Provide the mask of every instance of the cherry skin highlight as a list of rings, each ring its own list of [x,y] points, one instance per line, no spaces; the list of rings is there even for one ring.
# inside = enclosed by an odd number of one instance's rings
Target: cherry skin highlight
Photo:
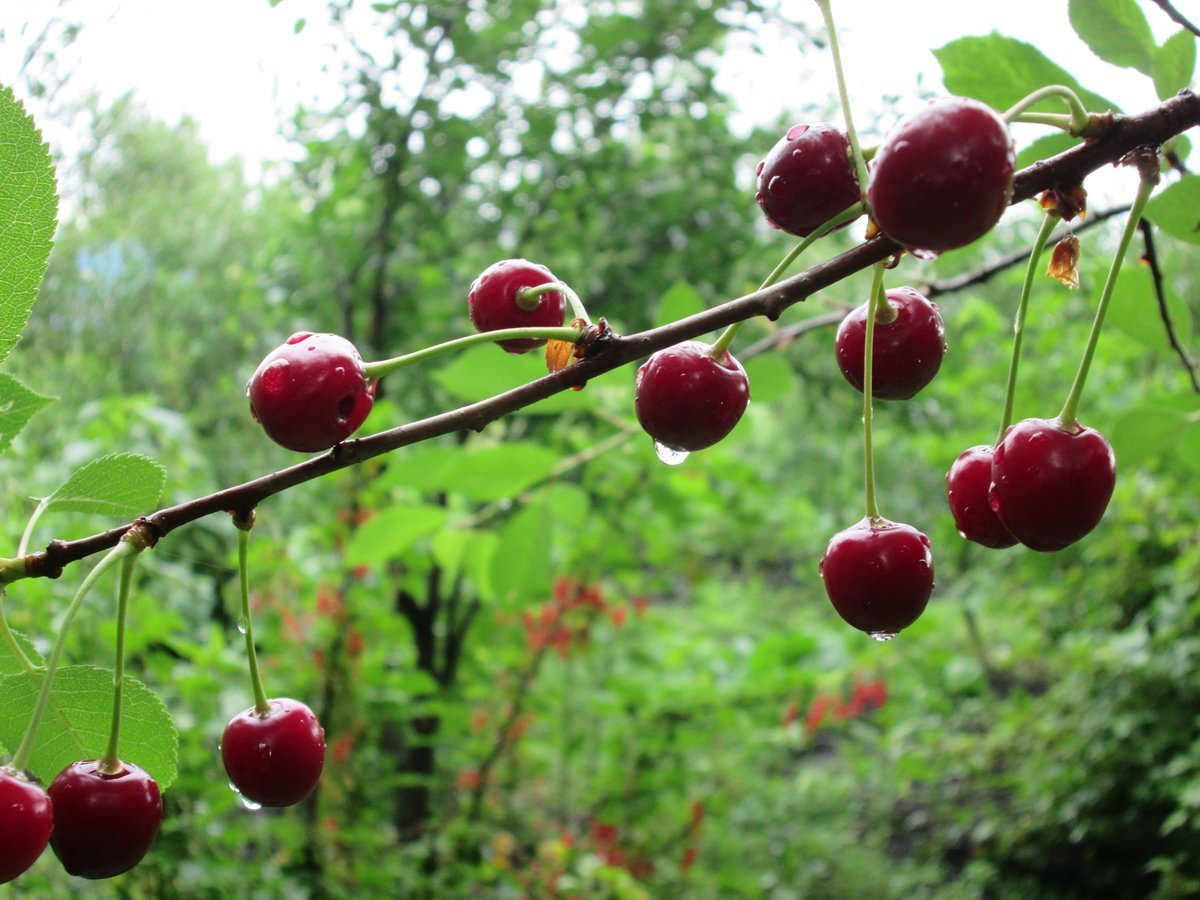
[[[160,791],[154,779],[142,769],[129,763],[119,763],[120,770],[114,774],[103,772],[99,760],[86,760],[70,764],[53,780],[48,792],[54,808],[54,829],[50,843],[58,859],[70,874],[91,879],[110,878],[130,870],[140,862],[155,840],[163,815]]]
[[[1006,122],[988,106],[968,98],[954,98],[932,102],[902,119],[882,142],[875,156],[867,196],[876,223],[887,236],[911,250],[939,252],[963,246],[982,236],[998,222],[1011,201],[1015,163],[1014,145]]]
[[[235,716],[226,727],[221,743],[222,760],[232,785],[249,801],[268,807],[285,807],[299,803],[312,791],[321,776],[326,748],[323,729],[308,705],[289,698],[271,699],[269,712],[261,715],[252,707]]]
[[[527,310],[517,303],[517,292],[524,287],[531,287],[559,281],[547,267],[522,259],[508,259],[493,264],[477,277],[470,287],[468,298],[470,317],[477,330],[481,332],[513,328],[546,327],[561,327],[563,323],[566,300],[562,292],[554,291],[539,295],[537,306]],[[521,354],[544,344],[545,340],[525,339],[514,339],[498,342],[508,353]]]
[[[1079,540],[1093,530],[1103,516],[1115,487],[1116,461],[1111,445],[1099,432],[1076,423],[1067,431],[1058,420],[1030,418],[1009,427],[995,451],[989,495],[990,506],[1007,529],[1018,541],[1036,551],[1051,552],[1062,549]]]
[[[289,449],[301,452],[325,451],[346,439],[360,427],[373,406],[374,388],[365,375],[362,359],[353,344],[339,336],[326,333],[298,332],[264,358],[250,379],[247,389],[252,414],[272,440]]]
[[[956,459],[946,476],[947,500],[957,528],[963,538],[993,549],[1002,549],[1018,543],[991,508],[988,496],[992,478],[994,446],[980,445],[964,450]]]
[[[50,839],[54,820],[51,800],[41,786],[9,767],[2,767],[0,771],[0,884],[8,883],[24,873],[40,856]]]
[[[748,378],[741,364],[727,351],[720,363],[712,356],[708,345],[695,341],[687,341],[654,353],[639,369],[636,377],[635,408],[638,419],[644,430],[658,443],[672,450],[689,452],[706,448],[720,441],[734,428],[744,412],[750,398]]]
[[[946,348],[943,323],[937,306],[911,287],[901,287],[887,291],[886,296],[893,319],[887,323],[876,320],[873,368],[873,396],[878,399],[901,400],[911,398],[929,383],[939,370]],[[839,326],[835,341],[835,355],[843,376],[859,391],[863,391],[867,315],[870,304],[862,304],[846,316]]]
[[[757,166],[758,179],[755,198],[772,226],[801,237],[807,236],[822,224],[860,200],[860,189],[851,158],[850,143],[845,133],[831,124],[819,123],[811,125],[794,124]]]
[[[854,525],[834,535],[818,567],[828,595],[835,609],[847,623],[879,640],[887,640],[914,622],[925,609],[934,586],[934,568],[929,539],[912,526],[883,519],[865,518]]]

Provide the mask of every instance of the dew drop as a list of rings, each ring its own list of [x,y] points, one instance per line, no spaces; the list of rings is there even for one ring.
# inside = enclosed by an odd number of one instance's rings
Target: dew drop
[[[250,811],[257,811],[262,809],[262,805],[241,795],[240,799],[241,805],[246,809]]]
[[[763,160],[758,163],[755,172],[756,175],[761,175],[762,172],[765,166],[765,160]]]
[[[796,139],[802,135],[808,130],[809,126],[804,124],[798,124],[791,127],[786,134],[786,139],[790,141]]]
[[[248,627],[246,619],[243,617],[239,617],[237,624],[237,628],[239,632],[243,635],[247,633]]]
[[[878,642],[887,642],[896,637],[897,632],[876,631],[878,632],[871,632],[869,637]]]
[[[911,249],[910,251],[913,257],[920,260],[929,261],[936,260],[940,254],[936,251],[919,249]]]
[[[755,200],[760,206],[764,204],[765,198],[761,191],[755,193]]]
[[[655,454],[660,461],[669,466],[676,466],[681,464],[689,457],[689,452],[685,450],[680,450],[669,447],[655,440],[654,445]]]
[[[228,785],[229,789],[236,794],[240,794],[241,793],[238,787],[234,784],[231,781]]]

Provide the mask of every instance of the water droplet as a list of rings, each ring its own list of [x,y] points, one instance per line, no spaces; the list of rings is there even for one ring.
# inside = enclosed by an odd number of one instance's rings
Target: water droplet
[[[804,124],[798,124],[791,127],[786,134],[786,139],[790,141],[796,139],[805,133],[809,128],[809,126]]]
[[[896,637],[897,632],[878,631],[870,633],[870,637],[877,642],[887,642]]]
[[[773,176],[768,183],[767,190],[768,193],[777,193],[785,189],[786,181],[782,176]]]
[[[755,200],[759,205],[763,205],[765,201],[765,198],[762,192],[756,192],[755,196]]]
[[[685,450],[681,450],[669,447],[655,440],[654,445],[655,453],[658,459],[665,464],[671,466],[676,466],[681,464],[689,457],[689,452]]]
[[[246,620],[243,616],[238,618],[237,625],[238,632],[244,635],[248,629],[248,625]]]
[[[240,794],[241,793],[238,787],[234,784],[231,781],[228,785],[229,789],[236,794]]]
[[[792,151],[791,155],[793,159],[798,159],[802,158],[803,154],[802,149],[798,147]]]
[[[246,809],[250,811],[257,811],[262,809],[262,805],[241,795],[240,799],[241,805]]]
[[[937,259],[940,254],[936,251],[919,249],[911,249],[910,251],[914,258],[926,261],[931,261]]]
[[[758,163],[755,172],[756,175],[761,175],[762,170],[765,166],[765,160],[763,160]]]

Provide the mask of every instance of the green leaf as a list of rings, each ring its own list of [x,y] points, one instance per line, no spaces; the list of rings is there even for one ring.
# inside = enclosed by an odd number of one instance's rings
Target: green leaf
[[[6,641],[0,639],[0,675],[16,674],[26,671]],[[28,660],[35,666],[43,666],[45,662],[28,637],[19,632],[12,631],[14,638]]]
[[[63,511],[91,513],[116,516],[131,516],[151,511],[158,503],[165,483],[166,471],[156,460],[134,453],[124,452],[104,456],[89,462],[72,474],[69,479],[43,501],[45,506]]]
[[[1100,59],[1118,66],[1137,69],[1148,75],[1152,75],[1156,44],[1148,22],[1136,0],[1069,0],[1068,8],[1071,25],[1077,34]]]
[[[1018,169],[1026,168],[1038,161],[1046,159],[1065,151],[1077,145],[1080,141],[1061,131],[1038,138],[1018,153],[1016,160],[1016,165]]]
[[[553,523],[544,504],[535,502],[522,509],[507,522],[501,534],[491,565],[490,580],[497,602],[503,606],[518,606],[535,597],[548,596],[551,579],[551,531]]]
[[[1180,180],[1152,198],[1146,206],[1145,217],[1172,236],[1190,243],[1200,243],[1200,176],[1185,176]]]
[[[1165,326],[1162,320],[1149,271],[1144,267],[1125,266],[1119,274],[1110,303],[1106,321],[1148,348],[1157,352],[1171,352]],[[1179,340],[1186,345],[1192,333],[1192,321],[1189,307],[1176,292],[1167,288],[1165,292],[1168,309]]]
[[[33,121],[9,88],[0,88],[0,360],[4,359],[19,340],[46,270],[56,225],[57,201],[55,175],[49,151]]]
[[[100,758],[106,750],[112,714],[113,671],[91,666],[71,666],[57,670],[48,705],[39,728],[29,767],[42,782],[49,783],[64,767],[75,761]],[[128,676],[124,680],[120,752],[121,759],[142,767],[156,780],[163,791],[175,780],[179,738],[170,715],[161,700],[142,683]],[[45,672],[33,672],[0,676],[0,742],[12,747],[18,746],[33,712]]]
[[[659,302],[655,322],[656,326],[666,325],[695,314],[704,311],[705,306],[699,294],[690,284],[681,281],[676,283],[665,292]]]
[[[432,493],[443,491],[455,493],[474,500],[488,502],[513,497],[530,487],[549,478],[560,459],[559,455],[537,444],[514,442],[490,446],[460,448],[451,453],[440,451],[432,454],[419,451],[397,459],[389,468],[387,482],[389,486],[410,488]]]
[[[1174,449],[1180,434],[1187,424],[1186,416],[1180,411],[1162,407],[1146,406],[1123,415],[1113,425],[1111,439],[1119,466],[1134,467]]]
[[[457,399],[469,403],[479,401],[530,382],[547,374],[543,357],[540,350],[519,356],[507,353],[495,346],[486,345],[472,348],[464,352],[448,365],[433,374],[433,379]],[[528,414],[550,414],[580,406],[583,394],[575,392],[566,392],[552,396],[522,411]]]
[[[346,563],[351,566],[374,565],[389,561],[405,551],[417,541],[438,531],[446,522],[448,515],[443,507],[423,505],[406,505],[392,508],[379,513],[364,523],[354,534],[346,550]]]
[[[768,403],[794,395],[796,390],[795,376],[790,366],[777,354],[763,354],[748,361],[745,367],[749,381],[752,401]]]
[[[1182,30],[1166,40],[1155,52],[1153,63],[1153,78],[1156,90],[1160,99],[1165,99],[1190,86],[1195,69],[1196,59],[1196,38],[1186,30]]]
[[[1087,108],[1093,111],[1117,110],[1116,105],[1099,95],[1086,90],[1067,72],[1030,44],[995,33],[985,36],[971,36],[958,39],[933,52],[943,70],[945,87],[954,94],[976,98],[1002,112],[1033,91],[1050,84],[1063,84],[1074,89]],[[1065,107],[1060,100],[1054,100],[1060,110],[1065,112]]]
[[[7,449],[13,439],[25,426],[34,414],[54,400],[35,393],[11,376],[0,373],[0,451]]]

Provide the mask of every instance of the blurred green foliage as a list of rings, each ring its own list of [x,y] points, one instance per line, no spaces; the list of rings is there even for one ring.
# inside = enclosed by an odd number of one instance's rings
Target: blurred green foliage
[[[747,361],[755,401],[730,438],[673,469],[658,464],[632,413],[632,371],[617,371],[474,433],[438,439],[288,492],[262,505],[251,545],[252,587],[267,691],[305,699],[325,723],[331,753],[319,791],[293,811],[244,811],[226,786],[216,747],[225,721],[251,701],[236,618],[235,531],[220,516],[178,530],[142,562],[131,617],[129,671],[163,697],[179,728],[180,756],[161,837],[142,866],[117,881],[80,886],[48,855],[14,887],[14,896],[313,897],[1188,897],[1200,891],[1200,627],[1199,402],[1165,336],[1148,270],[1132,263],[1123,274],[1080,417],[1112,438],[1121,468],[1116,495],[1102,525],[1082,543],[1056,555],[986,551],[960,540],[945,509],[943,475],[961,449],[994,438],[1020,273],[1016,267],[973,289],[940,296],[951,349],[939,378],[911,403],[881,405],[876,420],[882,509],[932,536],[939,583],[927,614],[893,643],[878,646],[836,619],[815,570],[827,538],[861,517],[860,398],[836,372],[830,329],[819,329]],[[776,133],[731,134],[713,68],[732,30],[781,23],[759,4],[645,3],[635,18],[619,4],[588,4],[584,22],[569,4],[330,3],[353,53],[342,107],[296,113],[299,162],[249,186],[234,165],[211,165],[192,122],[172,128],[147,119],[130,99],[91,108],[93,136],[34,317],[6,368],[61,401],[39,413],[1,462],[3,523],[14,547],[34,504],[90,459],[119,449],[149,454],[168,467],[167,503],[179,502],[296,461],[266,442],[247,414],[242,387],[260,356],[295,329],[335,330],[355,337],[368,357],[392,355],[467,331],[466,285],[494,259],[515,254],[544,262],[626,332],[671,319],[752,288],[789,246],[763,225],[752,200],[752,167]],[[1038,280],[1016,415],[1054,415],[1069,387],[1113,241],[1114,223],[1085,232],[1081,291]],[[539,363],[485,348],[391,379],[365,430],[378,430],[487,395],[540,373]],[[976,268],[1033,237],[1032,204],[983,241],[931,263],[904,259],[893,281],[920,284]],[[61,581],[22,581],[9,592],[8,618],[42,650],[80,574],[74,566]],[[1199,307],[1190,247],[1165,233],[1158,243],[1174,323],[1186,348]],[[95,600],[70,640],[72,662],[108,661],[114,634],[110,608]],[[114,524],[88,512],[47,512],[33,540],[77,537]],[[868,283],[857,277],[790,311],[781,325],[857,303]],[[1187,178],[1158,201],[1172,222],[1186,216]],[[408,58],[425,60],[420,90],[395,75]],[[816,252],[832,254],[852,239],[839,233]],[[785,106],[780,120],[829,112]],[[752,323],[743,347],[777,327]],[[986,55],[973,53],[977,79],[987,83]]]

